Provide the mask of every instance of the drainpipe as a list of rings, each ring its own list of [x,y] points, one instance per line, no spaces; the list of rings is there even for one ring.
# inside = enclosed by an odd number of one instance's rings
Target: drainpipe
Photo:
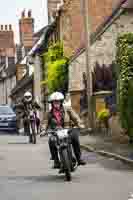
[[[85,51],[86,65],[86,69],[87,87],[87,97],[88,113],[87,128],[90,132],[91,131],[94,129],[94,124],[93,111],[92,100],[93,96],[92,85],[92,77],[91,64],[90,59],[91,61],[90,51],[91,53],[91,45],[90,41],[91,31],[91,19],[90,14],[88,8],[89,10],[89,0],[81,0],[82,13],[83,17],[84,26],[84,30],[85,46]]]

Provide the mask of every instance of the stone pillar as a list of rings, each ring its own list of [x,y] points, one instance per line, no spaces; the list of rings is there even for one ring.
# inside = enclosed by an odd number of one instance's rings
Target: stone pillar
[[[79,114],[80,114],[80,91],[72,91],[70,92],[71,98],[71,104],[73,109]]]
[[[42,106],[41,90],[41,59],[39,55],[37,54],[35,55],[34,70],[34,94],[35,100],[37,100],[41,106],[42,108],[43,104]],[[41,121],[43,118],[43,112],[40,112],[39,114],[40,116]]]

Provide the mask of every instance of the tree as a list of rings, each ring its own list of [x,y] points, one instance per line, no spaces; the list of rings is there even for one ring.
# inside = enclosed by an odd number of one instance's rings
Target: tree
[[[63,53],[63,47],[62,43],[58,42],[53,44],[48,48],[48,49],[47,53],[44,53],[43,56],[44,64],[46,65],[47,69],[47,73],[46,80],[43,81],[44,84],[47,84],[48,89],[49,93],[51,93],[55,91],[59,91],[59,90],[63,92],[64,94],[67,90],[68,84],[68,62],[69,62],[68,58],[65,57]]]

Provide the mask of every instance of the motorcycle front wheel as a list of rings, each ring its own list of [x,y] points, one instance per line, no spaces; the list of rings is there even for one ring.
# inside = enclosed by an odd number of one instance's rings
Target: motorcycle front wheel
[[[67,149],[63,149],[61,155],[62,153],[62,158],[63,166],[66,178],[66,181],[71,181],[72,177],[71,176],[71,166],[69,157]]]
[[[34,144],[36,144],[36,134],[35,129],[34,125],[35,127],[34,123],[31,123],[32,134],[30,135],[31,139],[31,142]]]

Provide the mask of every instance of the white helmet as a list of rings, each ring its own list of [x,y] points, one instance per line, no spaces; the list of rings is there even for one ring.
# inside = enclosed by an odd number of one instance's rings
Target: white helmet
[[[54,93],[50,95],[49,100],[49,102],[58,101],[63,101],[64,99],[64,95],[62,93],[58,92],[54,92]]]
[[[32,96],[31,92],[27,92],[24,94],[24,98],[25,102],[29,103],[30,102],[32,101]]]

